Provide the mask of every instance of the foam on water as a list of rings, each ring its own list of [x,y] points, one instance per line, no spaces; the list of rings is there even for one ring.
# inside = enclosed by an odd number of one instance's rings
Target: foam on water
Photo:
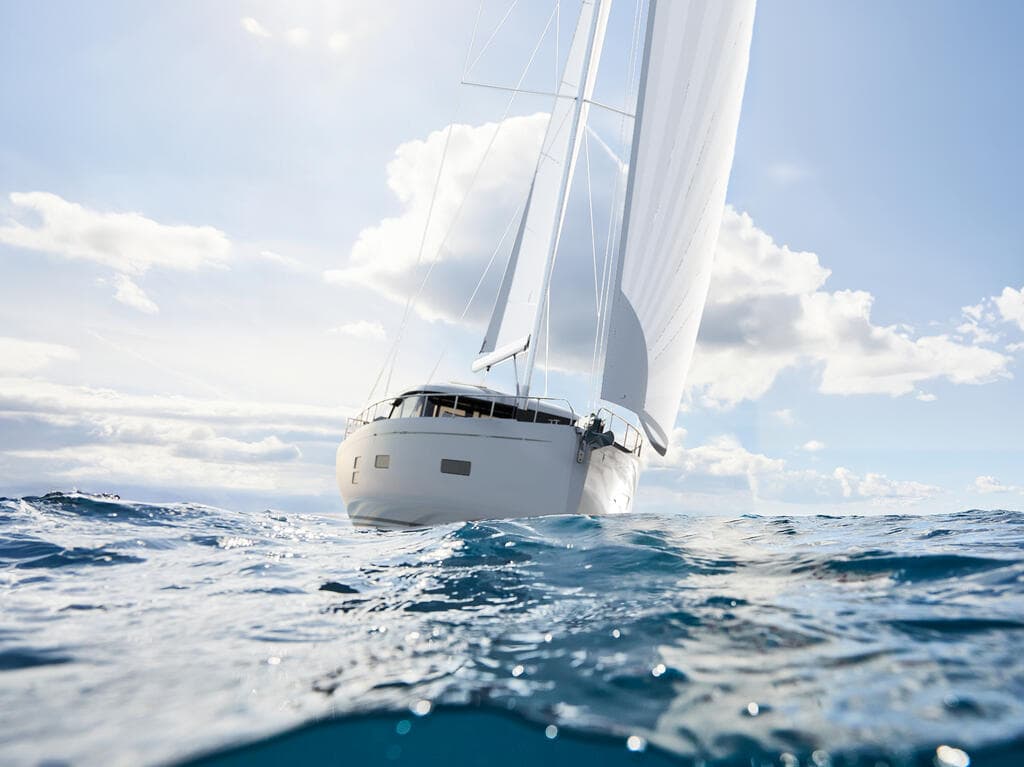
[[[257,740],[255,747],[210,758],[274,762],[288,754],[321,760],[331,743],[366,746],[357,761],[421,763],[445,742],[464,748],[465,763],[498,763],[519,748],[555,764],[575,757],[593,762],[699,760],[745,763],[936,763],[962,752],[978,763],[1017,763],[1024,749],[1024,513],[970,511],[945,516],[706,518],[672,515],[609,518],[557,517],[457,525],[402,532],[353,531],[344,520],[271,512],[248,514],[191,504],[151,505],[77,494],[53,495],[0,501],[0,565],[4,582],[0,630],[0,751],[3,762],[31,764],[44,760],[135,764],[178,760]],[[281,730],[327,717],[331,722],[268,741]]]

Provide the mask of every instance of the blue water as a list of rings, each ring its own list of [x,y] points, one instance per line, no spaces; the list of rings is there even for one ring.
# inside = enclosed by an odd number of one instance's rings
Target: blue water
[[[883,764],[1024,764],[1024,513],[971,511],[941,516],[705,518],[677,515],[606,518],[558,517],[458,525],[403,532],[353,531],[344,520],[280,512],[244,513],[187,503],[159,506],[77,494],[0,500],[0,763],[140,764],[199,760],[204,764],[270,764],[298,761],[346,764],[644,764],[697,763],[804,765]]]

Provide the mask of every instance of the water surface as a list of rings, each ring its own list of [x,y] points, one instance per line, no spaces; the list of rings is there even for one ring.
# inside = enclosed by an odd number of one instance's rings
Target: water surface
[[[706,518],[677,515],[640,515],[612,518],[557,517],[457,525],[402,532],[354,531],[344,520],[280,512],[244,513],[193,504],[151,505],[76,493],[0,501],[0,762],[165,763],[213,755],[206,763],[239,764],[350,754],[348,763],[424,764],[430,753],[447,763],[569,762],[615,763],[926,764],[969,755],[975,765],[1024,763],[1024,513],[971,511],[943,516]]]

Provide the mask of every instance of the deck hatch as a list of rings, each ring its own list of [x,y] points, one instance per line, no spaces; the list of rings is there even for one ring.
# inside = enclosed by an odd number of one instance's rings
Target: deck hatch
[[[466,476],[470,476],[471,466],[471,461],[449,459],[441,459],[440,470],[443,473]]]

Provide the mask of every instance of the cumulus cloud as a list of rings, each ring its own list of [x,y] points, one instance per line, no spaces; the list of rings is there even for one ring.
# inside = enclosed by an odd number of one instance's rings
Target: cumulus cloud
[[[182,455],[162,445],[87,444],[48,450],[28,449],[7,451],[4,456],[40,468],[46,468],[53,481],[101,483],[110,483],[109,487],[144,484],[157,487],[168,487],[180,491],[186,488],[212,488],[218,490],[245,490],[292,493],[298,495],[330,493],[330,476],[321,469],[310,471],[308,467],[254,463],[250,460],[240,461],[211,460],[207,457]]]
[[[412,140],[399,146],[387,168],[387,184],[402,205],[401,212],[361,231],[351,250],[346,267],[325,272],[327,282],[367,287],[400,304],[419,287],[428,269],[433,269],[428,289],[417,304],[419,315],[431,320],[456,318],[510,218],[523,202],[546,125],[546,113],[475,126],[461,124],[451,125],[451,137],[447,138],[447,129],[433,132],[424,140]],[[490,304],[482,300],[470,320],[481,322]],[[425,241],[423,235],[436,181],[437,192]],[[448,149],[442,176],[436,179],[447,139]],[[502,268],[501,264],[493,270],[495,286]],[[487,158],[477,175],[477,168],[485,154]],[[422,260],[418,263],[422,242]]]
[[[372,341],[382,341],[386,340],[387,336],[385,329],[379,322],[363,320],[349,323],[334,328],[329,332],[346,337]]]
[[[23,378],[0,378],[0,413],[89,419],[92,424],[104,416],[138,417],[241,428],[257,427],[265,431],[292,432],[328,439],[340,438],[347,413],[344,409],[302,404],[206,399],[167,395],[145,395],[129,394],[110,389],[68,385]]]
[[[35,477],[49,477],[53,482],[87,480],[174,487],[209,487],[240,490],[259,489],[304,495],[329,493],[334,444],[342,437],[343,416],[335,409],[302,405],[232,402],[160,396],[129,395],[111,390],[69,386],[19,378],[0,378],[0,419],[5,425],[0,431],[0,460],[6,463],[17,462]],[[18,442],[17,434],[47,434],[58,447],[45,449]],[[314,446],[314,458],[307,459],[298,443]]]
[[[704,405],[727,407],[765,395],[783,370],[804,366],[817,371],[820,392],[832,394],[884,394],[896,396],[914,393],[921,382],[942,378],[959,384],[982,384],[1008,375],[1006,354],[952,338],[949,334],[920,335],[905,327],[876,325],[871,318],[874,296],[863,290],[823,290],[830,273],[813,253],[793,251],[775,243],[769,235],[756,227],[750,216],[727,208],[723,221],[709,297],[689,382]]]
[[[873,295],[863,290],[827,290],[830,273],[816,254],[779,245],[747,215],[727,207],[717,251],[713,279],[689,382],[691,398],[704,405],[725,408],[763,396],[785,370],[804,369],[816,378],[820,392],[831,394],[922,395],[921,384],[941,379],[960,384],[980,384],[1009,376],[1007,354],[984,346],[988,336],[959,337],[952,333],[921,334],[906,326],[876,324],[872,319]],[[452,138],[420,264],[416,259],[447,132],[443,130],[401,145],[388,167],[388,184],[403,207],[400,213],[363,230],[352,247],[347,266],[325,273],[328,282],[361,285],[400,303],[418,290],[429,270],[433,269],[416,309],[427,320],[456,320],[503,230],[524,197],[548,116],[513,117],[501,124],[452,125]],[[589,223],[574,229],[572,208],[553,280],[552,337],[554,366],[566,370],[588,370],[595,322]],[[466,319],[480,325],[486,319],[501,269],[496,268]],[[495,142],[463,209],[459,211],[476,168],[492,138]],[[608,183],[594,184],[602,203],[609,203]],[[498,260],[502,267],[507,247]]]
[[[271,33],[256,19],[252,17],[243,17],[240,21],[242,29],[253,36],[265,38],[271,37]]]
[[[717,436],[701,445],[689,448],[686,444],[686,429],[676,427],[671,436],[667,456],[647,456],[647,464],[662,484],[667,479],[690,488],[707,489],[709,480],[717,493],[724,487],[747,493],[753,500],[793,503],[843,503],[860,502],[882,507],[914,505],[935,497],[942,492],[940,488],[915,481],[893,480],[880,473],[858,474],[846,467],[837,467],[831,473],[790,468],[786,461],[750,451],[731,435]],[[721,480],[733,480],[732,484],[721,485]]]
[[[1005,325],[1011,325],[1024,332],[1024,285],[1019,290],[1007,285],[999,295],[988,297],[975,305],[962,307],[962,322],[957,328],[957,332],[976,343],[986,343],[993,344],[1002,340],[1005,330]],[[1012,353],[1019,351],[1024,347],[1024,343],[1018,341],[1005,344],[1005,351]]]
[[[154,267],[189,271],[226,265],[231,245],[225,234],[212,226],[165,225],[134,212],[122,213],[99,212],[65,200],[57,195],[43,192],[11,193],[9,200],[24,217],[32,213],[39,218],[38,225],[32,226],[16,221],[0,228],[0,243],[23,249],[43,252],[70,259],[88,260],[111,268],[120,273],[137,276]]]
[[[832,474],[840,484],[844,497],[849,498],[861,497],[881,501],[892,501],[911,504],[926,500],[933,497],[941,492],[940,488],[915,481],[892,480],[882,474],[868,473],[862,477],[843,467],[837,467]]]
[[[230,242],[224,233],[211,226],[164,225],[135,212],[121,213],[99,212],[68,201],[54,194],[42,192],[11,193],[9,199],[22,220],[12,220],[7,226],[0,226],[0,243],[21,249],[42,252],[68,259],[90,261],[115,270],[116,300],[146,313],[156,313],[158,307],[133,280],[153,268],[188,271],[225,267],[230,253]],[[36,218],[35,225],[26,224],[23,219]]]
[[[664,457],[651,455],[647,464],[653,468],[672,468],[681,470],[685,474],[705,474],[722,477],[749,476],[780,471],[785,467],[785,461],[750,452],[732,435],[723,435],[713,438],[706,444],[691,448],[685,447],[686,429],[676,428],[670,438],[669,449]]]
[[[1008,485],[1004,484],[993,476],[989,475],[984,475],[976,478],[973,484],[973,489],[978,492],[983,494],[1002,493],[1024,493],[1024,487],[1020,487],[1013,485]]]
[[[115,275],[114,281],[116,288],[115,299],[120,302],[144,313],[153,314],[158,313],[159,308],[131,278],[123,274]]]
[[[1005,287],[1001,294],[992,299],[998,310],[1003,321],[1015,323],[1020,329],[1024,331],[1024,286],[1019,289]]]
[[[75,361],[80,357],[75,349],[62,345],[0,336],[0,375],[17,375],[34,372],[54,362],[65,361]]]

